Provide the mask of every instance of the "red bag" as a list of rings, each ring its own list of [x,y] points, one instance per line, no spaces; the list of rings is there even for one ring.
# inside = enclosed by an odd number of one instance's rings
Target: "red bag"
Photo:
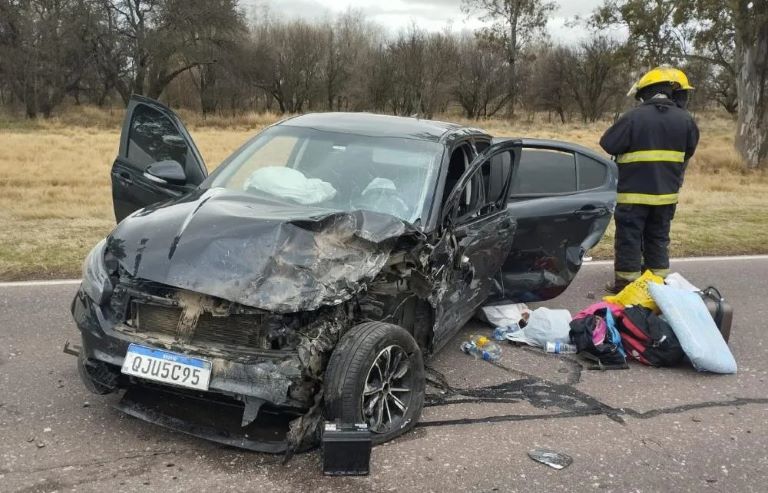
[[[659,367],[666,366],[674,366],[680,363],[684,356],[683,350],[671,327],[665,321],[654,314],[652,310],[639,306],[629,306],[619,316],[618,330],[619,330],[624,348],[629,356],[646,365]]]

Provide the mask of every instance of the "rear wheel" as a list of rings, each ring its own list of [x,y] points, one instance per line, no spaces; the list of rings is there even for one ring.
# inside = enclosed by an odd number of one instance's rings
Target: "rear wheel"
[[[366,423],[373,434],[373,443],[383,443],[413,428],[418,420],[423,406],[425,385],[423,356],[413,337],[404,329],[395,325],[378,322],[371,322],[357,325],[343,336],[333,353],[329,362],[325,382],[325,405],[326,417],[330,420],[340,420],[347,423]]]

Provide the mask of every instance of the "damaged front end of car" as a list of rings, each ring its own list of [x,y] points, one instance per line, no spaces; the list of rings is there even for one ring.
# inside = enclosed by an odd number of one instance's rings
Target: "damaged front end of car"
[[[302,218],[264,217],[263,207],[258,221],[236,209],[244,205],[211,193],[196,202],[181,201],[166,208],[150,209],[129,217],[86,259],[83,283],[72,304],[72,314],[83,336],[79,371],[88,388],[98,393],[127,389],[117,407],[131,415],[170,428],[237,447],[273,453],[300,451],[316,444],[322,417],[323,379],[330,355],[345,332],[358,323],[416,311],[410,277],[414,268],[427,271],[429,245],[424,235],[407,223],[391,216],[360,211],[326,214]],[[211,365],[210,383],[206,391],[162,384],[120,372],[131,343],[207,360]],[[432,316],[418,314],[419,344],[430,344]],[[230,205],[211,232],[203,234],[203,226],[214,224],[207,215],[226,205]],[[146,237],[149,218],[154,219],[151,240]],[[430,294],[428,285],[418,290],[425,299]]]

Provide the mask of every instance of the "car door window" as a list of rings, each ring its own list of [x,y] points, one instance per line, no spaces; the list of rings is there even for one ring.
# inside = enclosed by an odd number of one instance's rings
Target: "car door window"
[[[466,183],[462,191],[457,213],[457,223],[462,224],[496,211],[499,203],[503,201],[510,175],[512,171],[513,156],[510,151],[504,151],[494,155],[483,163]]]
[[[603,164],[592,158],[579,154],[577,154],[579,191],[589,190],[601,187],[605,184],[608,176],[608,168]]]
[[[554,194],[571,193],[577,191],[577,183],[576,160],[574,153],[554,150],[524,148],[511,190],[511,196],[548,195]]]
[[[443,205],[451,193],[461,177],[467,169],[474,156],[471,146],[468,144],[462,144],[453,151],[450,158],[442,199]]]
[[[457,217],[459,223],[466,222],[480,215],[480,211],[485,202],[485,186],[481,173],[475,173],[465,185],[461,193],[461,197],[458,204]]]
[[[185,166],[188,151],[181,134],[172,121],[160,112],[142,103],[134,109],[129,132],[127,153],[126,157],[136,166],[144,168],[154,163],[165,160],[173,160]]]

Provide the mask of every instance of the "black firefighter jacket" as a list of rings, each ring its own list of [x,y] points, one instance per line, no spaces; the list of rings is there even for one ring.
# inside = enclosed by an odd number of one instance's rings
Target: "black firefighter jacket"
[[[695,151],[699,138],[699,131],[693,119],[687,110],[680,108],[670,99],[656,98],[644,102],[626,113],[607,130],[600,141],[601,147],[608,153],[615,156],[619,170],[618,193],[617,201],[621,204],[666,205],[677,203],[679,190],[682,184],[684,171],[688,161]]]

